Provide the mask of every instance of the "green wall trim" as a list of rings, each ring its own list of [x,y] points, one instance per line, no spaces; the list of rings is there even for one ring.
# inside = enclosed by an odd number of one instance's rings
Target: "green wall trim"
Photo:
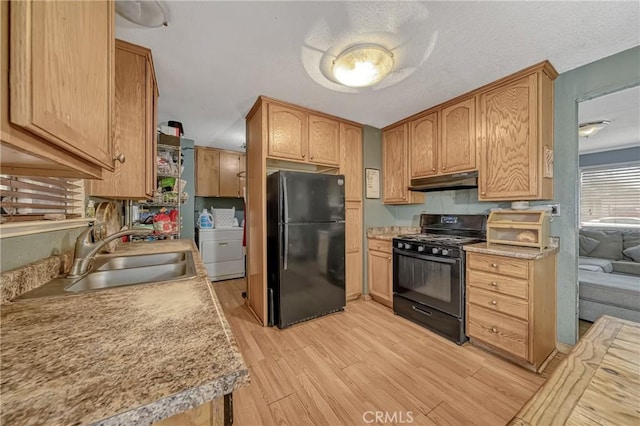
[[[561,216],[554,219],[551,225],[551,234],[560,237],[560,251],[558,255],[557,304],[557,338],[560,342],[572,345],[577,341],[578,319],[578,251],[579,165],[578,144],[578,103],[590,99],[640,84],[640,47],[636,47],[561,74],[555,81],[554,145],[554,184],[555,202],[561,205]]]

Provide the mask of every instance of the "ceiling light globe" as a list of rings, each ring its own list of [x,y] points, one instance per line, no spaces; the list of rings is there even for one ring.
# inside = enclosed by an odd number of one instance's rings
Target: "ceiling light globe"
[[[351,87],[366,87],[371,86],[379,82],[387,76],[393,68],[394,64],[393,54],[382,46],[370,44],[357,45],[343,51],[333,62],[333,67],[332,72],[337,81],[346,86]]]

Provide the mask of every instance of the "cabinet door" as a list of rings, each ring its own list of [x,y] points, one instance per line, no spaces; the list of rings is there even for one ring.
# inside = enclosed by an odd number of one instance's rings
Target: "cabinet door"
[[[220,152],[220,160],[219,195],[222,197],[241,197],[239,178],[238,174],[240,170],[240,154],[231,152]]]
[[[439,165],[441,174],[446,174],[456,172],[476,170],[476,143],[477,139],[476,132],[475,98],[471,98],[445,108],[441,112],[441,136],[438,154]]]
[[[220,152],[211,148],[196,147],[196,196],[219,196],[219,188],[220,190],[219,179]]]
[[[362,206],[360,202],[347,202],[345,206],[346,232],[345,231],[346,271],[346,298],[349,300],[356,298],[362,294],[362,270],[363,266],[362,249],[363,242],[362,241],[363,236],[362,223]]]
[[[155,87],[150,64],[146,56],[147,50],[142,48],[140,53],[118,45],[115,54],[115,88],[114,149],[125,156],[125,163],[116,162],[114,172],[103,171],[103,179],[90,182],[89,194],[107,198],[130,199],[143,199],[150,196],[155,185],[151,168],[155,169],[155,148],[154,142],[156,126],[152,122],[155,93]]]
[[[362,131],[361,127],[343,123],[340,123],[340,142],[342,155],[340,172],[345,176],[345,199],[347,202],[352,201],[361,201],[363,189],[363,160]]]
[[[73,2],[69,1],[17,1],[11,3],[10,12],[11,49],[10,92],[11,121],[48,141],[89,162],[109,170],[114,171],[112,126],[114,83],[114,2],[108,1]]]
[[[482,123],[481,161],[479,171],[479,200],[524,200],[537,197],[538,169],[537,145],[538,141],[537,128],[537,81],[535,74],[489,91],[481,95]]]
[[[378,301],[382,302],[388,306],[392,306],[392,267],[391,254],[372,250],[368,250],[368,270],[369,292]]]
[[[383,203],[402,203],[407,202],[408,198],[407,159],[406,153],[407,145],[407,124],[402,125],[383,132],[382,139],[383,169]]]
[[[314,163],[330,165],[339,165],[340,155],[340,123],[336,120],[310,114],[309,117],[309,138],[308,142],[309,162]]]
[[[438,152],[437,144],[438,136],[438,112],[433,113],[414,120],[409,123],[409,147],[410,177],[415,178],[429,176],[437,174],[437,164],[436,160]]]
[[[157,147],[158,102],[158,92],[157,85],[150,62],[147,62],[148,88],[151,92],[151,96],[148,96],[148,102],[151,104],[147,106],[147,118],[149,121],[147,128],[148,133],[146,142],[147,150],[147,161],[145,162],[146,170],[146,193],[151,198],[156,188],[157,170],[157,161],[156,157]]]
[[[272,157],[302,161],[306,161],[308,138],[308,113],[300,110],[271,103],[268,106],[268,125],[269,129],[268,152],[268,156]]]

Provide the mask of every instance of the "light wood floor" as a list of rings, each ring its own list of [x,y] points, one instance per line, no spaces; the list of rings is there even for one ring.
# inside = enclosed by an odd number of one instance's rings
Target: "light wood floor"
[[[234,423],[239,426],[278,425],[363,425],[371,422],[375,414],[367,412],[383,411],[396,418],[384,423],[408,423],[410,415],[413,425],[499,425],[507,423],[542,384],[544,378],[491,355],[469,344],[461,347],[393,314],[391,310],[372,301],[358,301],[349,303],[344,313],[337,313],[283,330],[261,327],[244,305],[240,294],[245,288],[244,279],[213,283],[251,374],[251,385],[234,392]]]

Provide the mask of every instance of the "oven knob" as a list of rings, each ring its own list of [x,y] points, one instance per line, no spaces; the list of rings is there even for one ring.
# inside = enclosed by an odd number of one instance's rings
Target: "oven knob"
[[[424,246],[418,246],[418,252],[422,252],[426,249],[425,248]]]
[[[434,254],[438,254],[439,250],[438,248],[432,248],[432,253]]]
[[[403,249],[403,244],[402,242],[398,242],[397,245],[397,247],[401,249],[402,247]]]
[[[441,254],[446,256],[447,255],[449,254],[449,250],[445,249],[442,249]]]
[[[405,249],[410,249],[411,247],[411,245],[407,243],[405,243],[404,246]]]

